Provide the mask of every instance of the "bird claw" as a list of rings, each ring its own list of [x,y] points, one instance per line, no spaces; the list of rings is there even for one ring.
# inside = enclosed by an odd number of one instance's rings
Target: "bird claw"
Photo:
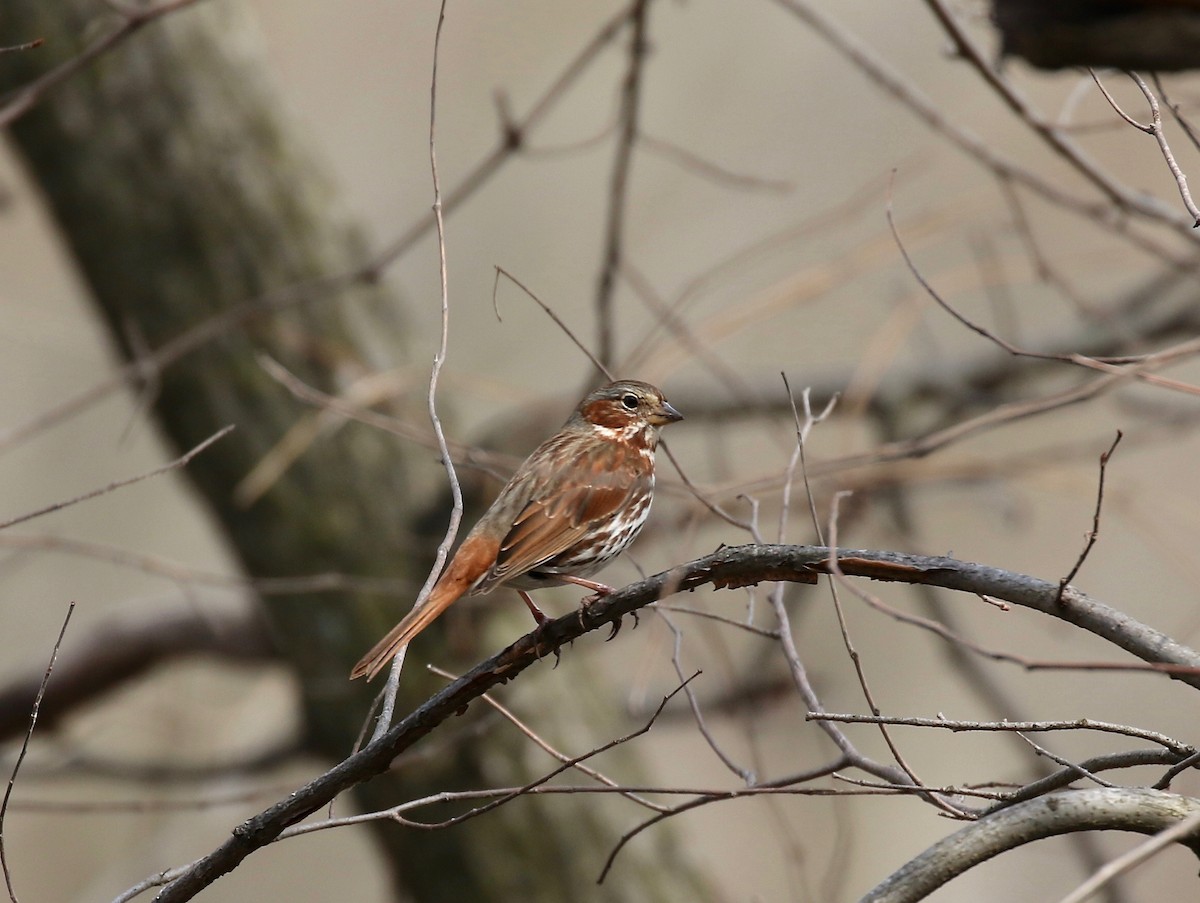
[[[543,631],[541,624],[534,630],[535,640],[535,651],[539,659],[544,657],[546,653],[542,651],[541,636]],[[556,670],[561,661],[561,652],[560,647],[555,646],[550,649],[555,658],[555,663],[553,667]],[[548,623],[549,619],[545,622]]]
[[[611,622],[611,628],[610,633],[604,642],[609,642],[615,638],[619,632],[623,624],[623,617],[618,617]]]
[[[584,597],[579,604],[578,613],[579,623],[581,630],[586,629],[585,617],[589,612],[591,605],[601,599],[606,594],[597,593],[590,596]]]

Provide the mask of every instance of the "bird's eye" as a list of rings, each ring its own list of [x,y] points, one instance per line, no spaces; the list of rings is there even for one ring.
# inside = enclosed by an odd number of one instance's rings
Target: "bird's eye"
[[[625,408],[631,411],[636,410],[640,401],[637,396],[633,394],[626,394],[621,398],[621,402]]]

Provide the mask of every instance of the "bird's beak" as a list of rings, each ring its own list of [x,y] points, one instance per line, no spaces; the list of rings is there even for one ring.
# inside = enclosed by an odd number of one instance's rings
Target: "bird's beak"
[[[684,419],[682,414],[664,399],[659,406],[653,413],[650,419],[654,425],[659,426],[678,421]]]

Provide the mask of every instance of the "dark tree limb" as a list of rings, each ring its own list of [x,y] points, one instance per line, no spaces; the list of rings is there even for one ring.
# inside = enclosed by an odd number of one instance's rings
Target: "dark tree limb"
[[[225,844],[194,864],[159,894],[158,903],[179,903],[190,898],[241,863],[249,855],[274,841],[283,830],[311,815],[346,790],[387,771],[394,759],[493,687],[513,679],[536,662],[588,632],[599,629],[671,593],[693,590],[705,585],[728,589],[774,580],[811,583],[830,568],[830,548],[810,546],[748,545],[723,549],[711,555],[625,587],[576,612],[550,622],[485,661],[435,694],[379,739],[275,805],[236,827]],[[1200,653],[1182,646],[1149,627],[1070,588],[1057,605],[1058,583],[969,562],[883,551],[837,550],[837,564],[842,573],[882,580],[930,584],[1003,599],[1076,624],[1153,663],[1195,669],[1174,676],[1200,689]]]

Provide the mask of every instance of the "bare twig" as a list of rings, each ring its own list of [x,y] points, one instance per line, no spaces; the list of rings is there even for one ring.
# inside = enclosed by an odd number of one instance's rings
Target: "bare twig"
[[[5,128],[35,107],[44,97],[112,48],[155,19],[191,5],[197,0],[163,0],[157,4],[135,9],[121,10],[123,20],[119,25],[91,43],[81,52],[22,88],[10,93],[0,111],[0,129]],[[39,40],[15,49],[38,46],[43,42]]]
[[[43,38],[38,38],[31,41],[15,45],[6,46],[0,47],[0,54],[14,52],[25,51],[38,48],[44,45],[45,41]]]
[[[261,354],[258,359],[265,371],[301,400],[337,415],[385,431],[426,448],[439,448],[437,438],[431,429],[420,428],[397,418],[360,407],[356,399],[332,396],[306,383],[274,360]],[[502,482],[521,462],[515,457],[485,450],[463,443],[447,440],[451,455],[457,465],[481,471],[495,477]]]
[[[677,676],[680,680],[690,707],[697,728],[705,742],[721,762],[747,786],[756,785],[756,777],[753,771],[740,765],[723,749],[709,729],[698,700],[689,685],[691,680],[702,672],[698,671],[685,680],[681,658],[683,634],[661,609],[655,609],[673,635],[673,640],[671,661]]]
[[[788,193],[795,190],[795,184],[787,180],[766,178],[734,172],[701,157],[692,151],[671,142],[649,135],[642,131],[637,136],[637,140],[647,151],[658,154],[662,157],[676,163],[683,168],[694,172],[715,183],[741,190],[755,190],[776,193]]]
[[[914,84],[880,58],[873,49],[809,0],[775,0],[779,4],[804,22],[883,90],[909,109],[934,132],[941,135],[1000,179],[1027,187],[1038,196],[1090,224],[1104,229],[1106,233],[1119,235],[1132,245],[1161,260],[1179,272],[1189,273],[1196,267],[1192,255],[1178,253],[1174,247],[1148,237],[1134,227],[1138,217],[1120,216],[1109,200],[1086,199],[1064,190],[1060,183],[1043,177],[1000,153],[992,142],[961,126],[957,118],[943,112]],[[1133,212],[1167,224],[1177,233],[1195,241],[1190,220],[1163,204],[1138,192],[1110,184],[1111,193],[1118,195],[1120,212]]]
[[[1179,754],[1163,749],[1154,748],[1106,754],[1090,758],[1061,769],[1029,783],[1010,793],[994,805],[980,813],[981,817],[1005,807],[1067,787],[1076,780],[1080,767],[1090,774],[1096,774],[1108,770],[1174,763],[1181,765],[1191,757],[1180,758]],[[1153,789],[1166,789],[1157,786]]]
[[[1109,449],[1103,453],[1099,460],[1099,473],[1096,504],[1093,516],[1092,528],[1087,535],[1084,547],[1071,570],[1060,580],[1059,589],[1059,598],[1075,577],[1090,553],[1099,535],[1101,511],[1103,503],[1105,481],[1107,465],[1123,435],[1119,429]]]
[[[437,80],[440,44],[447,0],[442,0],[435,32],[430,90],[429,152],[434,199],[433,208],[438,243],[441,302],[440,344],[431,369],[428,396],[429,415],[441,455],[452,496],[452,507],[446,533],[437,550],[434,564],[416,601],[415,606],[422,605],[436,583],[455,540],[463,512],[462,492],[436,407],[437,381],[447,354],[449,326],[449,295],[445,232],[436,147]],[[393,660],[372,738],[376,740],[383,736],[391,725],[407,647],[402,647]]]
[[[130,485],[185,466],[195,457],[235,428],[231,425],[223,428],[178,458],[154,470],[126,479],[115,481],[105,486],[66,500],[0,522],[0,530],[4,529],[71,506]]]
[[[880,712],[868,681],[864,665],[852,639],[838,589],[843,584],[853,592],[854,588],[839,567],[837,551],[838,523],[840,502],[848,493],[836,492],[831,503],[828,531],[831,553],[828,565],[832,579],[829,586],[841,637],[865,700],[874,715]],[[885,725],[880,721],[879,731],[892,756],[899,767],[915,787],[925,791],[926,785],[908,763]],[[924,798],[952,817],[961,818],[967,817],[967,812],[947,800],[940,794],[928,792]]]
[[[563,764],[571,764],[574,769],[619,793],[626,798],[654,811],[664,811],[666,807],[662,806],[632,792],[627,792],[615,781],[597,770],[585,765],[579,757],[571,757],[557,749],[543,737],[526,724],[491,694],[486,692],[480,697],[484,701],[540,748]],[[449,680],[455,680],[458,676],[433,666],[428,666],[430,671]],[[664,700],[653,715],[654,721],[658,718],[665,706]],[[693,678],[688,678],[685,684]]]
[[[1059,128],[1039,115],[1014,85],[991,65],[985,52],[972,39],[944,0],[924,0],[952,41],[961,57],[971,64],[1002,101],[1056,153],[1069,163],[1113,203],[1124,210],[1176,227],[1176,232],[1192,238],[1190,231],[1195,223],[1195,217],[1189,223],[1156,198],[1130,189],[1118,183],[1072,139]]]
[[[1107,787],[1115,786],[1112,782],[1106,781],[1082,766],[1054,753],[1047,748],[1029,738],[1022,732],[1017,732],[1017,736],[1040,757],[1047,758],[1066,769],[1072,774],[1073,778],[1085,778],[1100,786]]]
[[[1151,123],[1143,124],[1134,119],[1123,111],[1105,87],[1094,70],[1089,69],[1096,84],[1115,112],[1131,126],[1154,137],[1176,182],[1186,209],[1193,218],[1194,226],[1200,226],[1200,212],[1190,194],[1186,176],[1178,164],[1166,138],[1158,101],[1153,92],[1146,83],[1137,73],[1131,72],[1127,73],[1139,88],[1148,103],[1151,113]]]
[[[2,867],[7,890],[11,903],[18,903],[17,896],[13,886],[7,855],[4,834],[5,818],[18,774],[27,752],[38,718],[41,703],[51,676],[60,647],[75,607],[73,600],[69,605],[57,638],[52,649],[51,654],[29,714],[29,723],[18,755],[6,787],[0,806],[0,867]]]
[[[1200,149],[1200,137],[1194,127],[1181,113],[1179,104],[1172,102],[1166,92],[1158,74],[1153,72],[1152,79],[1160,97],[1167,106],[1176,122],[1186,135],[1193,148]]]
[[[1126,725],[1084,718],[1071,720],[1052,721],[975,721],[939,718],[924,718],[908,716],[892,716],[857,714],[835,714],[822,711],[806,713],[808,720],[823,722],[882,724],[942,729],[954,732],[1023,732],[1094,731],[1121,735],[1156,743],[1176,755],[1187,756],[1197,752],[1193,747],[1159,732]]]
[[[610,380],[615,379],[614,375],[602,358],[593,353],[549,305],[543,301],[522,282],[502,267],[496,265],[495,269],[496,275],[493,287],[493,306],[498,309],[498,301],[497,290],[500,276],[502,275],[518,287],[546,313],[560,329],[589,360],[597,370]]]
[[[635,0],[631,10],[631,30],[629,56],[623,88],[619,119],[620,123],[609,193],[605,246],[596,299],[599,359],[604,365],[611,366],[615,361],[615,323],[614,298],[617,276],[620,268],[625,217],[628,203],[628,181],[639,128],[639,112],[643,65],[648,51],[647,38],[647,20],[650,0]]]
[[[621,836],[611,851],[597,879],[597,883],[603,883],[612,868],[617,856],[633,838],[647,829],[673,816],[710,804],[771,791],[789,785],[807,782],[833,773],[846,764],[845,760],[840,758],[825,765],[772,781],[727,791],[715,792],[710,791],[701,793],[695,798],[649,818]]]
[[[709,620],[768,639],[779,640],[779,630],[765,629],[746,622],[745,620],[737,620],[710,612],[700,610],[690,607],[659,602],[655,604],[655,608],[671,612],[689,615]]]

